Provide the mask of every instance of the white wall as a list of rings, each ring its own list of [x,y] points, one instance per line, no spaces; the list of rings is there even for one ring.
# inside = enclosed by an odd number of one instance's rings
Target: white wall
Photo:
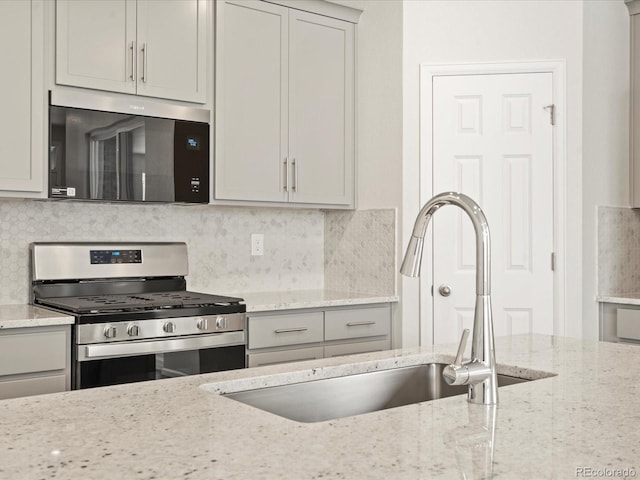
[[[617,206],[629,206],[629,88],[629,30],[630,20],[627,8],[622,1],[600,0],[591,0],[584,3],[584,74],[583,97],[583,289],[583,337],[598,339],[598,307],[595,297],[597,293],[597,236],[596,205]]]
[[[419,64],[496,62],[538,60],[566,60],[566,143],[567,245],[566,270],[568,274],[566,298],[568,315],[567,335],[580,337],[582,326],[581,317],[582,301],[582,158],[583,2],[570,0],[544,1],[409,1],[404,3],[403,64],[404,123],[403,154],[403,243],[407,242],[411,229],[411,225],[420,205],[419,193]],[[417,279],[402,279],[404,321],[403,346],[412,346],[418,342],[419,323]]]

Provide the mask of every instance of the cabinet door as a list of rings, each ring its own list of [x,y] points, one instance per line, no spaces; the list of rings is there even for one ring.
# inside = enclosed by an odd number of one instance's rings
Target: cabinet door
[[[391,317],[389,304],[379,306],[363,308],[329,310],[325,312],[325,341],[378,336],[388,336],[390,332]]]
[[[43,2],[39,1],[10,0],[0,2],[0,64],[4,66],[0,94],[0,103],[2,107],[0,118],[0,190],[38,192],[43,190],[44,148],[44,122],[43,39],[44,25]]]
[[[616,323],[617,331],[617,336],[622,339],[627,340],[640,341],[640,310],[636,309],[622,308],[617,308],[617,319]]]
[[[288,142],[287,96],[288,46],[288,8],[259,1],[240,0],[217,2],[216,43],[216,95],[215,198],[227,200],[271,201],[286,201],[286,162]]]
[[[248,349],[255,349],[295,345],[300,344],[322,342],[324,338],[324,312],[309,312],[304,313],[258,316],[249,316],[248,323]]]
[[[292,164],[292,192],[290,200],[295,202],[349,205],[353,203],[354,195],[354,26],[350,23],[291,9],[289,28],[290,41],[289,74],[289,154]]]
[[[326,345],[324,348],[324,357],[327,358],[339,356],[382,351],[391,349],[389,338],[382,340],[347,343],[342,344]]]
[[[631,179],[630,186],[630,203],[632,208],[640,208],[640,14],[632,14],[630,22],[631,76],[631,90],[630,141],[631,145],[630,172]]]
[[[18,378],[10,380],[5,380],[0,378],[0,400],[43,394],[60,392],[68,390],[68,380],[67,375],[62,374],[37,376],[30,378]]]
[[[311,347],[299,349],[282,350],[269,352],[255,353],[250,353],[248,356],[248,367],[254,367],[279,364],[293,362],[319,359],[323,358],[324,351],[322,346],[318,347]]]
[[[137,81],[137,91],[138,95],[205,103],[206,99],[206,72],[207,4],[206,0],[137,0],[137,48],[138,52]]]
[[[136,90],[135,73],[136,6],[135,0],[96,0],[88,1],[56,0],[56,83],[67,85],[134,94]]]
[[[13,398],[24,396],[64,391],[70,389],[70,361],[71,357],[70,334],[70,325],[57,326],[34,327],[0,330],[0,399]]]
[[[67,340],[68,336],[64,328],[56,331],[46,330],[26,331],[22,329],[16,333],[10,332],[0,336],[0,376],[53,371],[66,369],[67,355],[69,347]]]

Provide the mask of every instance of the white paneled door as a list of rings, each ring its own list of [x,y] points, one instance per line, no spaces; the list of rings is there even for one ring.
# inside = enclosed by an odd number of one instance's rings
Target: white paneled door
[[[553,134],[549,107],[552,103],[552,73],[532,73],[526,74],[459,75],[433,77],[433,192],[460,191],[470,196],[481,206],[489,223],[491,235],[492,299],[494,318],[495,336],[523,333],[553,333],[553,274],[551,260],[553,248]],[[462,211],[453,207],[447,207],[438,211],[433,220],[433,343],[457,342],[464,328],[472,328],[475,297],[475,238],[471,222]],[[440,291],[441,286],[450,286],[451,294],[445,297]]]

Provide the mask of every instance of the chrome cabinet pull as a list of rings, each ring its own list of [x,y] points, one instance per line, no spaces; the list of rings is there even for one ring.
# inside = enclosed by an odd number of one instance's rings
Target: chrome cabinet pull
[[[141,48],[142,56],[142,74],[141,78],[142,82],[146,83],[147,81],[147,61],[148,47],[146,41]]]
[[[284,186],[283,188],[285,192],[288,192],[288,157],[285,157],[283,164],[284,166]]]
[[[129,47],[130,52],[131,64],[131,71],[129,77],[131,81],[135,81],[135,42],[132,41]]]
[[[377,323],[374,321],[365,321],[363,322],[350,322],[345,325],[349,327],[358,326],[374,325]]]
[[[297,328],[279,329],[276,329],[274,332],[277,334],[286,333],[301,332],[306,331],[309,329],[306,327],[301,327]]]
[[[296,160],[294,157],[292,160],[293,178],[292,191],[295,192],[297,191],[297,183],[298,185],[297,172],[298,170],[296,164]]]

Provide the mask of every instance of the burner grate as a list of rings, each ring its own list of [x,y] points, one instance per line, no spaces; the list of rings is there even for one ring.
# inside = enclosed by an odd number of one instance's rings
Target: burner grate
[[[44,298],[39,299],[39,303],[55,307],[75,313],[97,313],[117,311],[132,311],[150,309],[158,309],[181,308],[221,305],[227,305],[242,302],[241,298],[228,297],[182,291],[175,292],[162,292],[125,295],[96,295],[73,297],[66,297]]]

